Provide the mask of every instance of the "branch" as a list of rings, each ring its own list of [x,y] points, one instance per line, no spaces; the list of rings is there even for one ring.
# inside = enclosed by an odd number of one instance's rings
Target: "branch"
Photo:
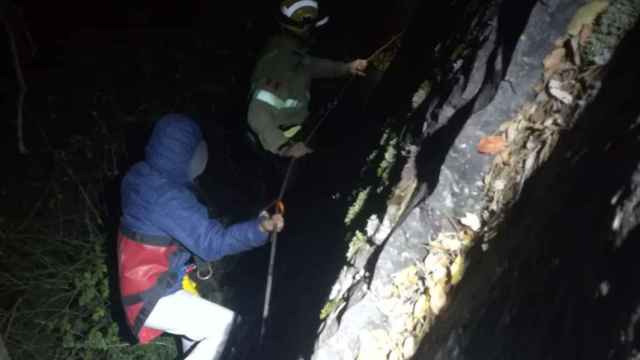
[[[6,348],[3,340],[1,336],[0,337],[0,360],[11,360],[11,359]]]
[[[17,131],[18,149],[20,153],[24,155],[30,151],[24,146],[23,122],[23,115],[24,99],[27,91],[27,87],[25,83],[20,60],[19,53],[17,48],[15,32],[11,26],[8,17],[2,17],[9,39],[9,41],[11,50],[19,88],[17,103]]]
[[[63,166],[66,170],[70,177],[77,185],[81,194],[85,200],[88,208],[94,215],[99,225],[103,225],[102,217],[101,217],[99,212],[91,200],[88,193],[82,185],[69,165],[67,164],[66,159],[62,152],[59,157]]]
[[[13,321],[17,312],[17,309],[23,298],[19,298],[17,302],[14,305],[11,312],[10,316],[8,320],[7,328],[5,330],[4,334],[4,338],[8,338],[9,334],[10,333]],[[0,360],[2,360],[2,354],[0,354]],[[2,337],[3,336],[0,336],[0,342]]]

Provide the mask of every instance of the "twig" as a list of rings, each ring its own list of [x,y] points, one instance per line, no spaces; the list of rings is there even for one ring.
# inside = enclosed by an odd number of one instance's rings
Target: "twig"
[[[11,359],[5,345],[4,341],[1,336],[0,339],[0,359],[6,360],[10,360]]]
[[[17,7],[16,5],[18,16],[20,18],[20,22],[23,26],[22,31],[24,34],[26,38],[29,45],[29,49],[31,50],[31,57],[35,57],[38,52],[38,48],[34,41],[28,26],[27,25],[24,19],[24,15],[23,8],[21,7]]]
[[[20,297],[16,302],[12,308],[10,316],[8,320],[7,326],[3,335],[4,338],[8,338],[8,333],[9,335],[12,325],[13,321],[19,305],[22,301],[24,297]]]
[[[16,284],[21,288],[24,288],[25,286],[21,281],[7,273],[8,272],[5,272],[1,275],[6,278],[7,281],[10,281]]]
[[[89,209],[92,211],[98,223],[102,226],[103,222],[99,213],[90,199],[85,189],[79,181],[72,170],[66,162],[65,156],[61,153],[60,156],[63,166],[69,175],[77,184],[81,194],[85,200]]]
[[[31,220],[35,215],[36,213],[40,208],[44,199],[46,198],[51,188],[53,182],[53,178],[52,178],[45,189],[45,190],[40,198],[36,203],[34,206],[31,211],[25,219],[15,230],[11,231],[11,233],[16,234],[18,234]]]
[[[11,50],[19,88],[17,103],[17,127],[18,147],[20,154],[26,155],[29,151],[24,145],[23,124],[23,111],[24,99],[27,91],[27,87],[24,78],[23,74],[16,42],[15,34],[7,17],[3,19],[6,31],[9,37],[9,41]]]
[[[403,30],[390,39],[390,40],[381,47],[379,48],[367,58],[367,62],[374,58],[378,55],[384,50],[398,39],[404,32],[404,30]]]

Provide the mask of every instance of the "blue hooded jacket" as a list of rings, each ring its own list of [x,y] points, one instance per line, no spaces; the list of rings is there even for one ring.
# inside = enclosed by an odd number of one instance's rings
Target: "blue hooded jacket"
[[[259,218],[225,227],[219,221],[209,218],[207,208],[199,202],[191,190],[192,182],[189,173],[190,163],[202,139],[200,128],[192,119],[183,115],[170,114],[163,117],[156,123],[150,139],[145,149],[145,160],[134,165],[123,179],[121,190],[123,214],[120,224],[128,230],[147,235],[170,236],[184,247],[173,256],[170,262],[170,270],[183,275],[185,266],[192,253],[207,261],[213,261],[228,255],[241,252],[265,244],[268,235],[259,230]],[[178,289],[169,289],[169,293]]]

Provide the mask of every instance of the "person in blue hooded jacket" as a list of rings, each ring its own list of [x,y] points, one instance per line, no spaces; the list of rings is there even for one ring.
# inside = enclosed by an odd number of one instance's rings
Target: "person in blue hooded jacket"
[[[184,115],[170,114],[161,118],[155,125],[145,151],[145,160],[134,165],[123,179],[121,190],[123,212],[118,237],[119,284],[128,324],[141,343],[148,343],[164,332],[182,336],[183,350],[188,352],[187,360],[219,358],[235,317],[235,313],[182,288],[191,256],[195,255],[206,261],[212,261],[265,244],[269,232],[282,230],[284,223],[282,216],[264,214],[252,220],[225,227],[218,220],[209,218],[207,208],[198,201],[192,190],[194,179],[204,171],[208,159],[207,145],[196,122]]]

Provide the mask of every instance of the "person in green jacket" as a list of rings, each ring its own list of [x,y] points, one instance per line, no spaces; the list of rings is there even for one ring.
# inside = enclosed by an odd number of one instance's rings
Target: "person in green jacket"
[[[307,54],[313,30],[327,22],[328,18],[320,18],[317,0],[285,0],[281,2],[280,16],[281,32],[270,39],[261,54],[253,72],[248,115],[248,124],[264,149],[279,156],[298,158],[313,151],[302,142],[296,142],[291,140],[307,117],[310,97],[310,88],[311,80],[317,78],[333,78],[351,75],[364,76],[368,60],[359,59],[349,62],[334,61],[311,56]]]

